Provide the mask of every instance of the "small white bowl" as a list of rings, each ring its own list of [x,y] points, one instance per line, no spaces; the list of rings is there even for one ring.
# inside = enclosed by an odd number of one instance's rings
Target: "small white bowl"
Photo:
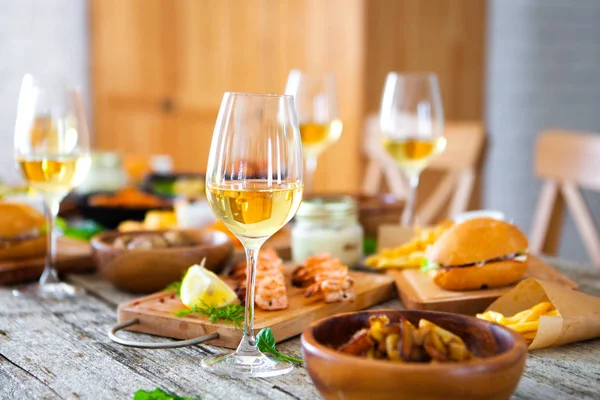
[[[471,219],[478,218],[490,218],[503,221],[505,220],[505,216],[503,212],[492,210],[476,210],[472,211],[468,211],[458,214],[454,216],[453,221],[458,224]]]

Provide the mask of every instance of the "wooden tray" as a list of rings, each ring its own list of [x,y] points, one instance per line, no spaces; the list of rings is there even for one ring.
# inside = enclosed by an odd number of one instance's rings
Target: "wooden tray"
[[[78,240],[64,237],[57,238],[57,270],[61,273],[83,272],[94,268],[94,264],[92,259],[91,248],[88,242]],[[36,258],[14,261],[0,261],[0,284],[12,284],[35,280],[40,277],[45,265],[45,257]]]
[[[385,273],[394,279],[399,295],[404,306],[409,309],[444,311],[456,313],[473,315],[483,311],[495,300],[513,288],[516,284],[500,288],[468,291],[451,291],[443,289],[436,285],[430,277],[421,273],[419,269],[396,270],[390,269]],[[524,279],[531,277],[556,282],[576,290],[578,285],[555,269],[538,258],[533,256],[529,256],[528,267]]]
[[[289,309],[277,311],[265,311],[255,308],[255,327],[257,331],[266,327],[271,327],[277,342],[300,334],[311,322],[334,314],[361,310],[382,302],[393,296],[394,289],[393,280],[386,275],[351,271],[350,275],[355,282],[356,299],[349,301],[328,304],[320,299],[304,299],[304,289],[288,287]],[[236,348],[242,336],[242,330],[236,328],[232,325],[219,323],[211,324],[206,317],[194,315],[185,317],[176,317],[172,313],[186,308],[181,304],[179,297],[167,292],[160,292],[121,304],[118,309],[118,320],[121,322],[135,318],[139,319],[140,323],[129,328],[129,330],[180,339],[188,339],[214,332],[220,333],[220,338],[209,343],[231,348]]]

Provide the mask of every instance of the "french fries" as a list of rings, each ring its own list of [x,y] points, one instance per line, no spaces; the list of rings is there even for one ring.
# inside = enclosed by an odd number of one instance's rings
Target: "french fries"
[[[369,319],[369,328],[362,329],[356,332],[349,341],[337,349],[343,353],[361,356],[368,358],[388,360],[396,362],[456,362],[469,360],[475,358],[460,337],[426,320],[420,319],[418,328],[405,318],[398,323],[392,324],[386,316],[376,316]]]
[[[417,235],[410,241],[398,247],[390,249],[383,249],[379,254],[368,257],[365,262],[367,266],[374,268],[417,268],[421,267],[427,247],[432,244],[447,230],[454,224],[450,221],[446,221],[432,228],[416,228]]]
[[[489,311],[476,315],[478,318],[497,323],[514,330],[522,334],[528,344],[530,344],[536,337],[539,328],[540,316],[560,316],[560,314],[553,304],[549,302],[542,302],[528,309],[520,312],[510,317],[506,317],[497,312]]]

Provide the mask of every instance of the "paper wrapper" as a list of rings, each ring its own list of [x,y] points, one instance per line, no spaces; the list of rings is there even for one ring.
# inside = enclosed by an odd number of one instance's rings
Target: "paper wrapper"
[[[529,349],[535,349],[560,345],[600,337],[600,298],[582,293],[551,282],[531,278],[523,281],[510,291],[499,298],[489,306],[487,310],[496,311],[508,317],[530,308],[543,301],[550,301],[557,309],[561,316],[544,316],[540,317],[538,332]]]

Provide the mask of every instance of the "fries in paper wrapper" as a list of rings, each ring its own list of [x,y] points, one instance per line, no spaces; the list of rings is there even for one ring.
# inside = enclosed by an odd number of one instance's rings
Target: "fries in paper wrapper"
[[[555,283],[531,278],[523,281],[509,292],[499,298],[489,306],[486,312],[491,311],[499,313],[505,316],[512,316],[525,310],[530,309],[544,302],[549,302],[553,304],[558,312],[556,316],[540,315],[537,333],[529,346],[529,350],[560,345],[600,337],[600,298],[578,292]]]

